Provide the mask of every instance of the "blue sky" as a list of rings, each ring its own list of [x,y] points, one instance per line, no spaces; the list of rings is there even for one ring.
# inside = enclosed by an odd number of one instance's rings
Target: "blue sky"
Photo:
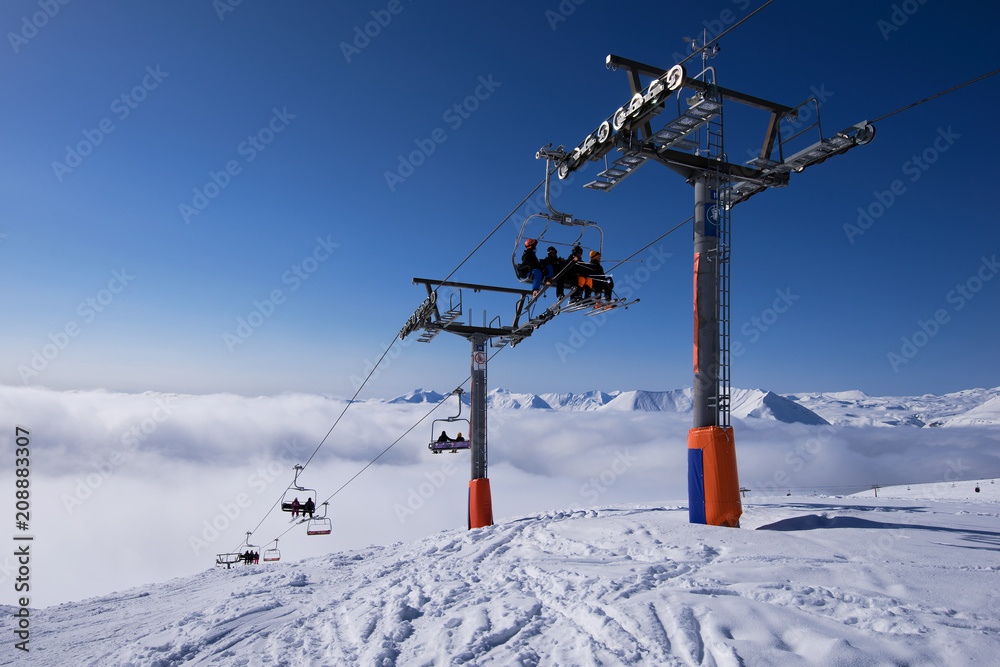
[[[573,147],[630,97],[626,75],[604,68],[607,53],[666,67],[688,48],[682,37],[719,33],[760,6],[747,0],[694,3],[517,2],[501,3],[339,2],[71,2],[10,0],[1,8],[4,140],[0,210],[0,384],[259,395],[301,391],[350,396],[425,295],[412,277],[445,278],[542,179],[543,166],[534,153],[548,142]],[[787,392],[859,389],[877,395],[939,393],[996,384],[1000,238],[992,200],[999,76],[879,121],[874,142],[792,176],[790,187],[762,193],[733,210],[733,385]],[[779,0],[722,38],[714,65],[721,85],[791,106],[817,96],[824,135],[893,110],[998,68],[994,31],[1000,8],[975,2],[891,2],[795,3]],[[691,385],[691,233],[688,225],[614,272],[620,286],[632,278],[639,304],[601,319],[564,314],[489,365],[489,386],[529,392],[675,388]],[[690,215],[693,190],[671,171],[651,163],[608,194],[582,189],[601,168],[592,163],[559,188],[556,208],[602,224],[606,261],[628,256]],[[430,343],[398,342],[362,395],[392,396],[422,385],[447,392],[469,375],[468,342],[443,334]],[[458,281],[516,287],[509,260],[523,215],[516,215],[452,276]],[[733,161],[759,146],[768,119],[728,105],[726,147]],[[465,293],[465,309],[510,322],[514,302]],[[399,167],[416,150],[421,164]],[[859,209],[873,215],[859,228]]]

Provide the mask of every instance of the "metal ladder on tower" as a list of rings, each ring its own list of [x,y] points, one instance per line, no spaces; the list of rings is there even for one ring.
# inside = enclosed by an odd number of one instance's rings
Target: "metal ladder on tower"
[[[721,427],[730,427],[731,392],[730,369],[731,353],[730,290],[730,271],[731,239],[730,216],[732,177],[722,165],[728,163],[724,148],[723,122],[724,112],[723,100],[716,90],[708,95],[720,103],[719,113],[710,120],[707,126],[708,157],[718,165],[715,170],[718,187],[718,196],[714,209],[717,215],[716,276],[718,292],[718,318],[719,354],[717,376],[716,424]]]

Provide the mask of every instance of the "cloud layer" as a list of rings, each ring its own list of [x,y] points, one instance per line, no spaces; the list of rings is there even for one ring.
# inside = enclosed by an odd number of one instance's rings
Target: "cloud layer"
[[[344,400],[302,394],[251,398],[227,394],[209,395],[125,394],[100,391],[58,392],[39,389],[0,387],[0,421],[11,426],[0,442],[10,452],[16,424],[31,433],[32,532],[36,535],[37,554],[33,604],[45,605],[211,568],[215,553],[236,549],[251,530],[251,543],[265,549],[276,537],[286,558],[295,559],[334,551],[415,539],[439,530],[465,526],[469,461],[468,453],[434,455],[427,448],[434,418],[452,415],[452,405],[359,403],[346,410]],[[489,466],[495,520],[538,511],[634,502],[687,501],[687,416],[665,412],[492,410],[488,420]],[[749,419],[734,421],[741,483],[752,496],[852,492],[883,484],[945,481],[1000,474],[1000,433],[995,426],[935,429],[816,426]],[[315,453],[299,483],[316,491],[320,502],[329,498],[334,531],[330,537],[308,537],[282,513],[271,510],[293,478],[292,465],[305,462]],[[0,558],[0,580],[12,576],[12,557]],[[81,565],[95,574],[83,581],[75,575]],[[13,475],[8,472],[1,484],[13,489]],[[13,587],[0,585],[7,603]]]

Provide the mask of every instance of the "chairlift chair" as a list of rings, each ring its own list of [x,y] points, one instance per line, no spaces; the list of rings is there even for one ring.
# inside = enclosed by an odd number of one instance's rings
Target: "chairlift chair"
[[[457,394],[459,407],[458,414],[450,417],[433,420],[431,430],[432,430],[431,441],[428,447],[435,454],[447,451],[454,453],[462,449],[469,449],[471,445],[471,422],[467,419],[461,417],[462,407],[462,396],[463,390],[459,387],[451,393]],[[459,440],[439,441],[436,439],[437,425],[439,423],[465,423],[466,440]]]
[[[520,282],[530,285],[533,281],[531,275],[524,275],[520,270],[519,253],[523,253],[526,241],[533,239],[537,241],[537,248],[542,249],[549,246],[565,248],[563,259],[567,259],[573,247],[579,244],[583,249],[582,260],[589,259],[589,252],[595,250],[603,255],[603,233],[600,227],[594,222],[581,219],[554,209],[550,201],[550,179],[553,162],[564,159],[566,155],[562,148],[554,149],[543,147],[535,157],[546,159],[544,196],[548,212],[541,212],[530,215],[525,219],[515,242],[512,259],[515,275]],[[579,231],[574,235],[572,227],[578,227]]]
[[[308,519],[306,529],[307,535],[329,535],[332,531],[332,523],[330,519],[327,515],[328,502],[323,503],[323,516],[315,516]]]
[[[301,513],[303,505],[310,499],[315,509],[318,498],[316,490],[303,487],[297,483],[297,479],[304,467],[298,464],[294,466],[295,473],[295,477],[292,483],[284,493],[281,500],[281,510],[290,513],[296,511],[293,505],[294,500],[298,499],[299,503],[298,513]]]
[[[216,565],[219,566],[224,566],[228,569],[234,564],[239,563],[242,557],[242,552],[240,553],[225,553],[217,554]]]
[[[266,562],[272,562],[280,560],[280,553],[277,546],[278,541],[277,537],[274,541],[274,547],[268,549],[263,552],[261,559]]]
[[[579,245],[583,250],[582,261],[586,262],[592,250],[603,253],[603,232],[596,223],[566,216],[562,218],[544,213],[535,213],[526,218],[516,239],[512,254],[512,263],[516,277],[521,283],[528,284],[533,282],[532,276],[521,271],[520,258],[525,249],[525,242],[532,238],[537,241],[537,253],[541,262],[545,257],[547,246],[555,246],[561,259],[567,260],[573,248]],[[579,231],[575,234],[570,230],[564,230],[563,227],[575,227],[579,227]],[[571,222],[565,222],[566,217]]]

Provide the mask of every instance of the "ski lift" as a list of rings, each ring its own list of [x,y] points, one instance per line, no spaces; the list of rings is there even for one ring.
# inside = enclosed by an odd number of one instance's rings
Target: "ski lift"
[[[252,531],[246,531],[246,538],[243,543],[239,548],[237,553],[231,554],[226,554],[226,556],[235,556],[235,559],[228,563],[219,563],[217,558],[217,564],[227,564],[227,567],[235,562],[243,562],[246,564],[253,564],[253,560],[247,560],[246,554],[249,553],[253,554],[255,553],[259,555],[260,551],[260,547],[249,542],[252,535]]]
[[[278,540],[277,537],[274,541],[274,547],[268,549],[263,552],[262,556],[262,560],[266,562],[272,562],[280,560],[280,553],[277,546]]]
[[[431,429],[432,431],[431,436],[432,440],[427,447],[435,454],[447,451],[454,453],[461,449],[469,449],[471,445],[471,422],[467,419],[461,418],[463,389],[459,387],[452,392],[452,394],[457,394],[459,410],[457,415],[445,418],[433,420]],[[464,439],[450,440],[435,440],[435,434],[437,431],[437,422],[446,423],[458,422],[467,424],[465,432],[469,436]],[[442,428],[442,434],[447,437],[447,433]]]
[[[329,535],[332,531],[332,522],[327,516],[328,501],[322,504],[324,509],[323,516],[315,516],[308,519],[306,529],[307,535]]]
[[[552,246],[566,251],[560,253],[565,260],[576,245],[583,249],[583,258],[589,258],[589,251],[603,252],[603,232],[595,222],[575,218],[571,215],[554,210],[550,202],[550,177],[553,160],[564,160],[567,154],[561,149],[542,147],[535,157],[546,159],[545,182],[544,196],[548,212],[535,213],[526,218],[516,239],[512,255],[512,263],[516,277],[521,283],[531,284],[533,280],[531,275],[521,268],[518,254],[524,251],[526,241],[535,240],[538,247]],[[579,232],[574,234],[573,227],[579,227]]]
[[[236,564],[240,562],[242,558],[242,553],[237,553],[225,553],[217,554],[216,565],[219,566],[225,566],[227,570],[234,564]]]
[[[297,481],[299,475],[304,468],[298,464],[294,466],[295,474],[295,478],[282,497],[281,504],[282,511],[293,513],[302,513],[302,506],[310,499],[314,508],[317,502],[317,494],[315,490],[306,488],[299,485]],[[294,507],[294,500],[299,500],[299,507]]]

